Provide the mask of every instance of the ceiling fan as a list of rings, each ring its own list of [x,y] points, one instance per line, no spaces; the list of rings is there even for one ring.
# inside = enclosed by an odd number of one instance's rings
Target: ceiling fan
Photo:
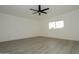
[[[35,11],[33,14],[39,13],[37,14],[40,15],[41,15],[41,13],[47,14],[48,13],[44,11],[49,10],[49,8],[41,9],[41,5],[38,5],[38,10],[32,9],[33,8],[29,9]]]

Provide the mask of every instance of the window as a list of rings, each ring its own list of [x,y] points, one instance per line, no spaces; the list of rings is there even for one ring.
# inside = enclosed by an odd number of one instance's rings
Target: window
[[[53,29],[64,28],[64,21],[58,21],[54,22],[49,22],[49,29]]]

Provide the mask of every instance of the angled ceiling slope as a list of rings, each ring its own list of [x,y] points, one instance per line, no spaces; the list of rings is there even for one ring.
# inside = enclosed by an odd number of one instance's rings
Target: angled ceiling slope
[[[46,19],[50,17],[52,17],[63,14],[64,13],[65,13],[79,9],[79,6],[77,5],[43,5],[42,4],[41,9],[47,8],[51,8],[46,12],[49,14],[42,14],[42,16],[38,16],[37,14],[33,15],[32,13],[34,12],[29,10],[31,8],[32,8],[37,10],[38,8],[38,6],[36,5],[0,5],[0,13],[8,14],[16,16],[21,17],[32,19]]]

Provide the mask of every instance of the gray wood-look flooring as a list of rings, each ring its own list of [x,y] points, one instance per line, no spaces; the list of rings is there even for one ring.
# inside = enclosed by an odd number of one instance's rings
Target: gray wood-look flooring
[[[0,54],[68,54],[75,53],[79,53],[79,42],[67,40],[57,39],[53,38],[39,37],[34,37],[36,38],[32,38],[17,40],[4,42],[0,42]]]

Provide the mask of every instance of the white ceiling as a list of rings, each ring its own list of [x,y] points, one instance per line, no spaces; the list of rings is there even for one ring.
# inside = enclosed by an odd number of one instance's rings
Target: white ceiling
[[[3,13],[12,15],[26,18],[33,19],[48,19],[46,18],[57,16],[62,14],[65,13],[79,9],[79,6],[77,5],[42,5],[42,9],[45,8],[51,8],[45,12],[47,12],[47,14],[43,14],[40,16],[37,14],[33,14],[35,15],[31,14],[35,11],[28,10],[31,8],[36,9],[39,7],[36,5],[0,5],[0,13]]]

